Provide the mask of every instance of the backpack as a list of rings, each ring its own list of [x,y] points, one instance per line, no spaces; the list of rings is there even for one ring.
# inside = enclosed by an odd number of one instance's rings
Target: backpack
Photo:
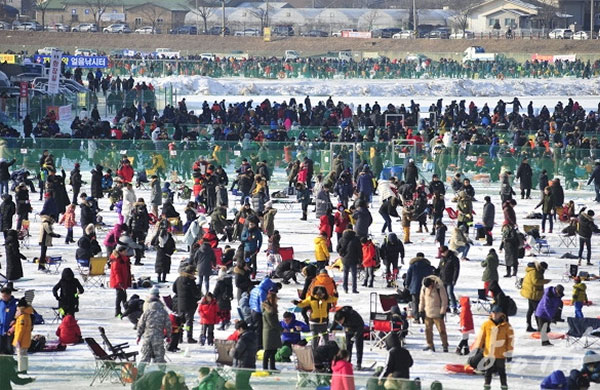
[[[31,344],[28,350],[29,353],[39,352],[43,351],[46,344],[46,340],[45,336],[39,335],[34,335],[31,340]]]
[[[515,316],[517,313],[517,307],[516,303],[510,296],[506,296],[507,304],[507,311],[506,315],[509,316]]]

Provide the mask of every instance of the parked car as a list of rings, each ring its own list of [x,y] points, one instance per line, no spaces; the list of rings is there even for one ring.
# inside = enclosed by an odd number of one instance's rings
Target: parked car
[[[332,32],[331,35],[333,37],[342,37],[344,32],[355,32],[358,30],[354,29],[344,29],[334,32]]]
[[[60,50],[59,48],[53,47],[45,47],[43,48],[38,50],[38,53],[41,55],[51,55],[53,50]]]
[[[0,30],[11,30],[11,24],[7,22],[1,21],[0,22]]]
[[[380,29],[377,29],[372,31],[372,38],[391,38],[394,34],[402,32],[402,28],[384,28]]]
[[[47,26],[46,30],[50,31],[61,32],[69,32],[71,31],[71,27],[68,25],[61,23],[54,23],[54,24]]]
[[[299,58],[300,58],[300,54],[295,50],[287,50],[285,51],[284,60],[286,61],[291,60],[295,60]]]
[[[72,28],[71,32],[98,32],[98,26],[94,23],[80,23]]]
[[[589,39],[589,33],[588,33],[584,31],[578,31],[572,34],[571,39],[576,40],[585,40]]]
[[[302,33],[301,32],[301,36],[310,37],[327,37],[329,36],[328,32],[320,30],[309,30],[309,31]]]
[[[134,33],[139,34],[160,34],[160,30],[155,28],[152,26],[145,26],[135,30]]]
[[[97,56],[97,51],[94,49],[79,48],[74,51],[74,55],[77,56]]]
[[[272,30],[272,34],[278,36],[293,36],[295,35],[293,27],[289,25],[278,25],[280,26],[275,26]]]
[[[475,35],[474,32],[465,30],[466,31],[458,31],[453,33],[449,35],[449,39],[473,39]]]
[[[570,39],[572,35],[572,30],[568,29],[553,29],[547,36],[551,39]]]
[[[247,28],[247,29],[235,31],[234,34],[234,36],[260,36],[260,31],[257,29],[251,28]]]
[[[38,23],[34,21],[32,22],[22,22],[17,26],[16,30],[27,31],[42,31],[43,27]]]
[[[414,31],[412,30],[403,30],[403,31],[396,33],[391,37],[394,39],[412,39],[416,37],[416,35]]]
[[[201,60],[214,61],[216,60],[216,55],[212,53],[202,53],[201,52],[200,57]]]
[[[170,32],[171,34],[184,35],[196,35],[198,34],[198,30],[196,26],[190,25],[184,25],[171,30]]]
[[[119,34],[126,33],[130,33],[132,32],[128,24],[124,23],[116,23],[108,26],[103,29],[103,33],[121,33]]]
[[[450,28],[448,27],[438,27],[430,32],[428,35],[429,40],[430,39],[448,39],[450,34]]]
[[[222,35],[223,30],[221,26],[213,26],[207,31],[207,35]],[[230,35],[230,29],[227,27],[225,27],[224,31],[224,35]]]

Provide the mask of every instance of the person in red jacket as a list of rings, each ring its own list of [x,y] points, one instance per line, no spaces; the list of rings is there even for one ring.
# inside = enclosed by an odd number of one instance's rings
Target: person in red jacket
[[[350,356],[347,350],[340,350],[332,362],[332,373],[330,390],[355,390],[354,377],[352,364],[350,362]]]
[[[60,344],[64,345],[71,344],[77,344],[83,341],[80,328],[77,323],[75,317],[71,314],[67,314],[63,319],[56,331],[56,335],[58,336]]]
[[[461,309],[460,314],[459,330],[461,331],[462,337],[461,341],[457,347],[456,352],[459,355],[468,355],[470,351],[469,348],[469,334],[474,333],[474,328],[473,317],[471,309],[469,297],[467,296],[461,296],[459,301]]]
[[[336,233],[338,244],[343,233],[348,227],[350,223],[350,218],[348,213],[347,213],[343,204],[339,203],[334,218],[335,231]]]
[[[126,292],[127,288],[131,287],[131,265],[129,257],[127,254],[127,247],[121,245],[117,250],[113,251],[109,259],[110,263],[110,287],[116,289],[116,299],[115,316],[118,317],[122,316],[121,305],[126,309],[127,296]]]
[[[362,250],[362,265],[366,272],[366,276],[363,285],[365,288],[367,285],[371,288],[373,287],[374,279],[375,268],[377,264],[377,249],[371,239],[367,237],[361,238]]]
[[[325,232],[327,235],[327,242],[328,248],[331,253],[332,249],[332,245],[331,240],[334,228],[334,222],[335,220],[330,207],[328,207],[325,214],[320,217],[320,221],[319,232]]]
[[[121,178],[124,183],[131,183],[133,179],[134,175],[134,171],[132,167],[129,159],[125,158],[124,158],[121,166],[117,171],[117,175]]]
[[[219,310],[217,302],[212,293],[208,292],[200,302],[198,309],[198,312],[200,316],[200,322],[202,326],[201,333],[201,339],[200,344],[203,345],[207,342],[209,346],[214,344],[214,325],[219,322],[218,310]]]

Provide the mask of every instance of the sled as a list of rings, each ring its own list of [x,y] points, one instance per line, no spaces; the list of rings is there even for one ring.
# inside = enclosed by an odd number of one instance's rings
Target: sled
[[[567,336],[563,333],[550,332],[549,334],[548,332],[548,337],[550,340],[554,340],[563,339]],[[534,339],[539,339],[542,337],[541,336],[540,332],[533,332],[530,337]]]
[[[450,373],[473,375],[475,374],[475,372],[473,368],[467,364],[446,364],[445,366],[445,370]]]
[[[573,306],[572,300],[568,299],[565,299],[562,301],[564,306]],[[594,303],[592,301],[587,301],[584,305],[590,306]]]

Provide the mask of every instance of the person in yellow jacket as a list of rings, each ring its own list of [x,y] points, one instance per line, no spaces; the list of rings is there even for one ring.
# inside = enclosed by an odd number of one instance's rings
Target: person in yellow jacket
[[[531,320],[534,314],[538,304],[542,297],[544,292],[544,285],[548,283],[550,280],[544,278],[544,273],[548,266],[546,262],[534,262],[528,264],[525,270],[526,274],[523,280],[521,291],[521,295],[528,300],[528,309],[526,317],[527,323],[527,332],[534,332],[537,330],[532,327]]]
[[[575,311],[575,318],[584,318],[582,311],[583,305],[587,305],[588,299],[586,289],[587,291],[587,286],[582,282],[580,277],[576,276],[574,279],[573,291],[572,296],[572,303],[574,307]]]
[[[300,308],[310,307],[311,312],[309,324],[312,334],[312,346],[314,351],[318,347],[320,338],[323,337],[326,343],[329,339],[328,331],[329,311],[337,300],[337,298],[329,295],[324,287],[316,287],[307,298],[301,301],[297,300],[291,301]]]
[[[315,248],[315,258],[317,262],[317,270],[325,269],[329,262],[330,254],[328,248],[328,237],[326,231],[322,231],[314,240]]]
[[[485,369],[485,375],[484,390],[491,390],[491,381],[494,373],[499,374],[502,390],[508,389],[506,371],[506,361],[510,362],[512,358],[514,335],[513,330],[500,306],[496,305],[492,307],[490,317],[482,325],[474,347],[483,349],[484,360],[480,363],[480,367]]]
[[[23,297],[18,303],[15,318],[15,323],[9,332],[14,335],[12,344],[15,349],[17,354],[18,368],[18,373],[27,373],[28,367],[28,363],[27,352],[31,344],[31,335],[33,327],[32,321],[33,309]]]

